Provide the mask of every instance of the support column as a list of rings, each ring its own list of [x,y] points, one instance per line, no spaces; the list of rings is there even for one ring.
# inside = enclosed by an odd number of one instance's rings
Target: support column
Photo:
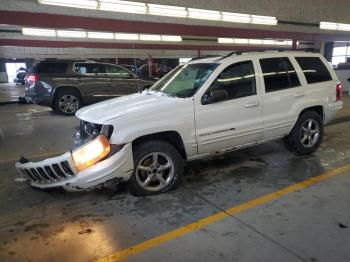
[[[331,62],[332,60],[333,52],[334,42],[326,42],[324,45],[324,49],[323,53],[321,50],[321,52],[325,57],[327,60],[327,61]]]
[[[152,62],[152,57],[150,54],[148,58],[148,64],[149,76],[151,79],[153,74],[152,73],[152,67],[153,69]]]
[[[199,48],[197,51],[197,57],[201,57],[201,50]]]
[[[7,71],[6,73],[5,59],[0,59],[0,83],[3,82],[7,82],[8,80]]]

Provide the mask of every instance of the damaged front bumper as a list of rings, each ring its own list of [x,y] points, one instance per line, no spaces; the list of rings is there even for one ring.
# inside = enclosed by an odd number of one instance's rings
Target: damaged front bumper
[[[45,188],[62,187],[68,191],[76,191],[93,189],[93,188],[101,186],[105,183],[116,178],[125,181],[129,179],[133,171],[133,161],[132,148],[131,144],[125,144],[119,151],[90,167],[79,172],[75,168],[70,151],[60,156],[48,159],[38,162],[28,162],[24,163],[20,161],[16,163],[16,167],[20,172],[20,174],[30,182],[31,186],[41,188]]]

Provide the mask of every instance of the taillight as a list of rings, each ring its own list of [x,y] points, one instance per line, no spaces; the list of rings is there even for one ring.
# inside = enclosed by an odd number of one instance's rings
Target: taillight
[[[342,84],[340,83],[339,82],[336,86],[336,101],[342,101]]]
[[[27,82],[35,82],[39,81],[39,75],[35,75],[37,74],[33,75],[28,75],[27,80]]]

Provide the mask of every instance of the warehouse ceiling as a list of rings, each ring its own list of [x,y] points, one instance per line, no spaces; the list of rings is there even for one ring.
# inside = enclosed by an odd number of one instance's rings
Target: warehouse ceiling
[[[255,1],[226,1],[222,0],[214,1],[146,1],[90,0],[69,1],[61,0],[20,0],[14,1],[2,0],[0,12],[0,50],[3,54],[8,56],[6,46],[42,48],[73,48],[128,49],[157,50],[161,51],[172,50],[188,50],[191,54],[198,50],[207,51],[215,51],[262,49],[305,49],[312,48],[317,49],[322,41],[350,41],[350,33],[342,30],[320,30],[320,21],[339,23],[350,22],[346,11],[333,8],[333,3],[324,3],[322,9],[316,4],[317,0],[312,0],[297,6],[306,8],[295,9],[293,4],[286,1],[269,0]],[[33,30],[44,29],[54,31],[53,35],[24,34],[23,29]],[[339,24],[326,24],[330,28],[339,28]],[[350,7],[350,3],[341,0],[344,7]],[[97,33],[99,37],[88,37]]]

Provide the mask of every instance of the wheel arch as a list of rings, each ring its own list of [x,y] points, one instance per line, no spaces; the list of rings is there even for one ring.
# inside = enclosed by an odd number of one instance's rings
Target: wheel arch
[[[60,91],[65,90],[72,90],[77,91],[78,94],[83,104],[84,102],[84,97],[81,91],[78,87],[74,86],[65,85],[57,87],[53,90],[53,92],[52,106],[56,105],[55,104],[55,101]]]
[[[148,140],[160,140],[165,141],[169,143],[176,148],[184,159],[187,159],[187,155],[183,141],[183,140],[180,134],[176,131],[162,131],[164,132],[153,133],[144,135],[137,138],[132,141],[132,146],[133,150],[138,145]]]
[[[325,117],[324,116],[324,109],[322,105],[315,105],[317,106],[313,106],[305,108],[299,113],[298,117],[299,117],[304,113],[308,111],[313,111],[320,115],[320,116],[323,121]]]

